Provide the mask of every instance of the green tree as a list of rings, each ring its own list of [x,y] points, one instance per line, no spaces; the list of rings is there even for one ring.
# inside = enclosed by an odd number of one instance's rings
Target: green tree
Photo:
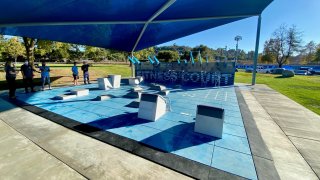
[[[147,60],[148,56],[150,56],[155,55],[155,51],[154,47],[149,47],[151,48],[148,48],[135,52],[134,55],[137,59],[142,60]]]
[[[81,50],[85,47],[83,45],[73,44],[69,44],[69,56],[70,54],[69,59],[73,61],[75,60],[79,60],[84,56],[84,52]]]
[[[49,56],[52,51],[54,50],[54,46],[55,42],[54,41],[46,40],[42,40],[38,39],[36,43],[35,53],[35,57],[37,55],[41,57]]]
[[[262,54],[261,57],[260,61],[263,63],[273,63],[274,57],[273,58],[272,54]]]
[[[34,62],[34,52],[36,41],[37,40],[33,38],[23,37],[24,44],[25,48],[26,54],[27,59],[31,62]]]
[[[0,59],[3,59],[2,55],[4,51],[4,46],[5,40],[3,35],[0,35]]]
[[[108,60],[115,61],[126,61],[127,57],[127,55],[123,52],[114,52],[110,54],[108,54]]]
[[[320,64],[320,48],[319,46],[317,50],[316,50],[314,62],[317,62],[315,63]]]
[[[14,38],[11,38],[6,41],[4,41],[3,46],[3,52],[2,54],[8,57],[11,57],[15,59],[15,61],[17,60],[18,56],[24,56],[25,54],[25,50],[22,44],[17,37],[12,37]]]
[[[201,58],[204,60],[207,56],[209,60],[213,60],[216,54],[216,52],[212,49],[205,45],[200,45],[198,46],[197,46],[193,48],[192,49],[192,54],[196,61],[198,61],[199,57],[199,52],[200,50]]]
[[[69,54],[71,46],[69,43],[55,42],[53,48],[53,50],[50,56],[51,59],[57,61],[63,60],[63,59],[65,60],[70,58],[70,54]]]
[[[106,49],[95,47],[90,46],[86,46],[85,49],[84,56],[89,59],[91,59],[97,62],[104,60],[108,55],[109,53]]]
[[[179,55],[177,51],[165,50],[161,51],[160,51],[157,56],[158,59],[161,60],[166,61],[164,62],[169,62],[177,60],[179,57]]]
[[[274,54],[272,47],[273,49],[272,45],[273,41],[271,38],[271,40],[267,40],[264,44],[264,48],[263,52],[261,56],[260,62],[265,63],[273,63],[275,59],[275,55],[276,57],[275,52]]]
[[[279,67],[281,68],[283,64],[285,64],[289,58],[293,55],[294,52],[298,52],[300,50],[302,39],[301,40],[302,33],[297,30],[296,26],[293,25],[293,26],[289,28],[285,25],[281,25],[278,29],[277,28],[273,34],[273,37],[269,40],[268,44],[270,49],[271,50],[273,55],[275,55],[276,61],[277,62]]]
[[[315,58],[317,47],[316,48],[316,43],[313,41],[311,41],[305,45],[303,49],[301,54],[302,56],[302,61],[303,61],[308,64],[309,63],[311,63]]]

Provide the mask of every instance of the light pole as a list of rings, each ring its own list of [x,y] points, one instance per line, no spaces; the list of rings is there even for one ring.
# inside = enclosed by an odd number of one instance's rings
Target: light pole
[[[236,51],[235,64],[237,64],[238,54],[238,42],[243,39],[242,38],[240,35],[237,35],[234,40],[237,42],[236,45]]]

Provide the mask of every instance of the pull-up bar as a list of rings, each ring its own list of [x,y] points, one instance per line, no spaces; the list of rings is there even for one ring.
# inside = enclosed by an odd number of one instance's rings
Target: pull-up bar
[[[148,56],[148,59],[151,64],[154,64],[154,62],[150,56]]]

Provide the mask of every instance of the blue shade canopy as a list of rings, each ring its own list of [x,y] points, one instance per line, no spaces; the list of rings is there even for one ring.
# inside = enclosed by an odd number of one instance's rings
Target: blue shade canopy
[[[169,41],[212,28],[249,17],[261,14],[264,9],[273,1],[271,0],[54,0],[21,0],[17,1],[7,0],[0,0],[0,34],[23,36],[57,41],[88,45],[126,51],[139,50]]]

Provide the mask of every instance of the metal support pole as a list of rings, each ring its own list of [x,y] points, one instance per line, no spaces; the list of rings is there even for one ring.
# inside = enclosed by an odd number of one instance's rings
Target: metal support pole
[[[135,77],[135,67],[134,63],[131,63],[131,76],[134,77]],[[133,50],[131,53],[131,57],[133,58]]]
[[[261,21],[261,15],[260,13],[258,20],[257,31],[256,38],[255,53],[254,58],[254,62],[252,76],[252,85],[255,85],[256,81],[256,75],[257,63],[258,59],[259,45],[260,37]]]
[[[237,39],[236,47],[236,51],[235,64],[237,64],[238,54],[238,41]]]

